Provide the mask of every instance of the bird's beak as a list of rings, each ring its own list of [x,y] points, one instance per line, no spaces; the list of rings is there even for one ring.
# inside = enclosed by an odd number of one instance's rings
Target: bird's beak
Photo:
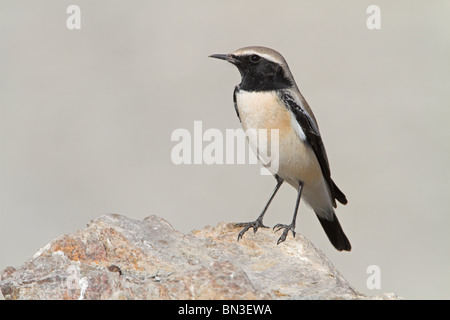
[[[230,54],[213,54],[208,57],[213,58],[224,60],[234,64],[236,64],[237,60]]]

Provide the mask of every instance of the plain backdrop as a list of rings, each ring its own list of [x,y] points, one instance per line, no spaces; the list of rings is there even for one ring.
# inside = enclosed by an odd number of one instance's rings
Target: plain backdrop
[[[244,46],[261,45],[276,49],[285,56],[303,94],[315,112],[327,151],[334,180],[347,195],[348,205],[338,207],[337,214],[353,246],[351,253],[339,253],[331,246],[313,212],[302,202],[295,231],[307,236],[323,251],[355,288],[369,295],[392,292],[409,299],[450,299],[450,218],[448,204],[450,196],[450,122],[450,0],[399,0],[243,1],[44,1],[0,0],[0,268],[21,265],[39,249],[56,237],[83,229],[89,221],[107,213],[119,213],[138,220],[154,213],[166,219],[177,229],[186,233],[221,221],[238,222],[255,220],[276,184],[272,177],[260,175],[258,165],[174,165],[171,159],[171,133],[181,127],[193,132],[194,120],[202,121],[203,128],[234,129],[240,126],[233,107],[232,92],[240,77],[236,68],[224,62],[207,58],[212,53],[227,53]],[[284,185],[264,219],[269,226],[290,221],[296,196],[294,188]],[[70,30],[66,27],[67,7],[75,3],[81,7],[81,30]],[[368,30],[366,7],[375,3],[381,8],[381,30]],[[381,289],[373,291],[367,287],[367,268],[374,265],[380,268]]]

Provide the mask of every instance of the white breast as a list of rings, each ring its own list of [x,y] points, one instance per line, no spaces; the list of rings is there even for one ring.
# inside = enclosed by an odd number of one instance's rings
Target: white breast
[[[236,95],[236,102],[242,125],[245,131],[249,129],[264,129],[268,130],[275,129],[279,129],[279,170],[277,174],[288,182],[295,186],[298,185],[298,180],[303,181],[305,184],[320,180],[322,177],[320,166],[313,151],[305,142],[306,138],[300,126],[297,122],[294,115],[287,109],[279,98],[275,91],[255,92],[251,92],[240,90]],[[262,145],[263,141],[259,141],[258,145]],[[255,143],[249,140],[250,145]],[[270,140],[265,142],[270,144]]]
[[[274,91],[260,92],[251,92],[240,90],[236,95],[236,100],[242,124],[245,131],[249,128],[258,129],[269,129],[272,127],[277,128],[280,126],[274,126],[288,116],[287,111],[281,104],[276,93]]]
[[[240,90],[236,95],[236,101],[238,110],[243,127],[246,132],[249,129],[279,129],[278,171],[276,174],[297,189],[301,180],[304,183],[303,200],[318,212],[332,212],[332,205],[330,195],[318,161],[313,150],[306,142],[306,137],[295,117],[285,106],[274,91],[264,92],[248,92]],[[256,147],[253,142],[249,138],[249,143],[255,151]],[[264,143],[270,144],[270,141],[266,141]],[[257,143],[260,147],[261,142]]]

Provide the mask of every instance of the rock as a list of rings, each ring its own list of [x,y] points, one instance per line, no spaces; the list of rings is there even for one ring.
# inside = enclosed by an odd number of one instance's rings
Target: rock
[[[32,258],[19,268],[8,267],[1,272],[0,287],[5,299],[365,299],[369,298],[353,289],[319,249],[299,233],[295,238],[289,237],[283,244],[275,245],[279,235],[268,229],[259,229],[257,233],[247,232],[242,240],[237,241],[238,228],[226,223],[185,234],[176,230],[165,220],[156,216],[151,216],[138,221],[114,213],[100,217],[88,224],[87,228],[74,234],[61,236],[38,251]],[[375,298],[396,298],[396,296],[384,296]]]

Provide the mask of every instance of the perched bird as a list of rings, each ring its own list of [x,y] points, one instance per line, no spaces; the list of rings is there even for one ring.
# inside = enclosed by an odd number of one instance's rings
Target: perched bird
[[[288,224],[276,224],[273,229],[284,230],[276,244],[285,241],[290,230],[295,238],[296,217],[301,197],[313,209],[330,241],[337,250],[351,251],[351,245],[343,231],[334,210],[336,206],[336,200],[342,204],[346,204],[347,200],[344,194],[336,185],[332,179],[326,152],[316,120],[311,109],[299,90],[288,66],[286,61],[281,54],[272,49],[258,46],[240,48],[229,54],[214,54],[209,57],[228,61],[237,67],[241,75],[241,83],[234,88],[233,98],[235,110],[244,130],[251,129],[279,129],[279,155],[278,172],[272,172],[277,182],[272,194],[261,213],[255,221],[236,224],[244,229],[238,234],[238,241],[250,227],[255,233],[259,227],[266,227],[263,223],[263,218],[271,202],[285,180],[298,191],[292,222]]]

